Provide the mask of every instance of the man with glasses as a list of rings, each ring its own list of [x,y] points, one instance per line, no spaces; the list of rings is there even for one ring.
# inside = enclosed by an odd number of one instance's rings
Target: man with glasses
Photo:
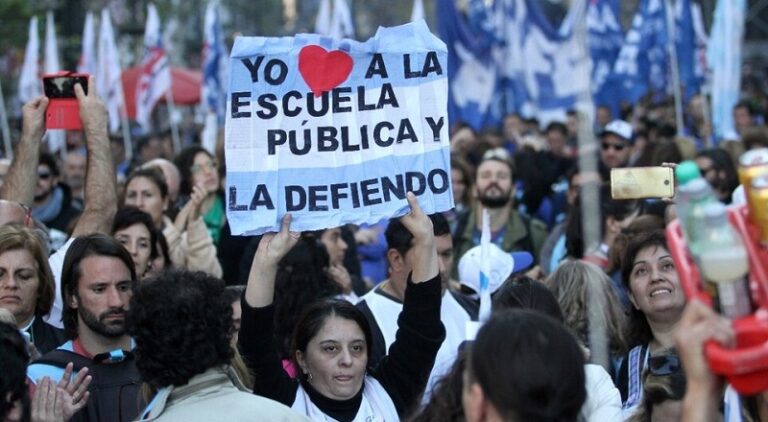
[[[59,170],[55,159],[51,154],[41,153],[37,170],[37,178],[34,195],[33,217],[37,220],[42,222],[50,229],[52,242],[52,249],[56,250],[63,245],[68,237],[67,233],[71,226],[72,221],[79,217],[81,209],[77,207],[73,201],[71,191],[67,185],[59,183]]]
[[[621,120],[612,120],[604,129],[600,134],[601,147],[600,154],[600,172],[604,180],[610,180],[610,169],[626,167],[629,161],[633,139],[633,131],[631,125],[625,121]]]

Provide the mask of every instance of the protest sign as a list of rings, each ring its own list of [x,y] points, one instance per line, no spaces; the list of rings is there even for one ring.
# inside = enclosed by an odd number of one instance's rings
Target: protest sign
[[[407,212],[406,191],[414,191],[425,213],[441,212],[453,207],[447,113],[446,47],[421,21],[393,28],[381,28],[373,38],[363,43],[308,34],[280,38],[236,37],[231,55],[225,136],[227,172],[226,182],[227,214],[233,234],[258,234],[279,229],[281,216],[288,212],[293,214],[292,229],[299,231],[324,229],[350,223],[376,223],[382,219],[400,216]]]

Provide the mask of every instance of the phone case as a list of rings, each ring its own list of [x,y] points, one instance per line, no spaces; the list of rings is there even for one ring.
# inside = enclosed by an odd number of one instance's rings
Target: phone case
[[[611,194],[614,199],[666,198],[674,196],[674,182],[673,169],[668,167],[637,167],[633,168],[620,168],[611,170]]]

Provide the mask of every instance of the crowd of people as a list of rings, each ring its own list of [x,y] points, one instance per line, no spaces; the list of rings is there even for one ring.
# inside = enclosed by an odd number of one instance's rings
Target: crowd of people
[[[768,396],[740,397],[709,369],[703,350],[709,340],[732,346],[735,337],[730,323],[701,302],[687,301],[663,229],[676,216],[674,199],[613,200],[608,183],[611,168],[670,165],[693,159],[723,204],[740,203],[735,160],[745,149],[768,148],[768,129],[760,123],[754,103],[742,102],[735,107],[738,137],[707,148],[708,128],[700,113],[690,112],[688,134],[675,134],[669,105],[639,105],[617,117],[600,107],[594,124],[595,148],[579,147],[579,128],[586,123],[577,112],[541,128],[537,119],[509,115],[500,129],[478,133],[458,123],[451,130],[451,175],[455,207],[447,212],[426,216],[412,192],[407,197],[410,211],[402,217],[362,226],[348,225],[301,233],[291,231],[291,214],[282,217],[281,231],[260,236],[232,236],[227,220],[223,189],[226,172],[223,148],[210,152],[194,142],[171,155],[162,133],[138,140],[133,161],[123,162],[107,129],[107,113],[91,78],[87,92],[75,87],[84,131],[70,136],[67,154],[49,154],[43,141],[47,97],[38,98],[23,106],[23,129],[0,186],[0,420],[9,421],[251,420],[424,421],[661,421],[768,420]],[[492,314],[474,335],[468,327],[480,318],[479,249],[484,208],[490,217]],[[597,189],[597,243],[589,245],[581,195],[587,185]],[[578,159],[592,153],[599,163],[595,171],[583,170]]]

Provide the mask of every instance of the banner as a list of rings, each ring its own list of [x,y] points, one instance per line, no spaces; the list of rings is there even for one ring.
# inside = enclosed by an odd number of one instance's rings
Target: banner
[[[413,191],[427,215],[453,208],[447,114],[446,46],[430,33],[424,20],[393,28],[380,28],[375,37],[364,43],[305,34],[284,38],[238,37],[232,49],[226,123],[227,216],[234,235],[250,235],[279,230],[282,216],[289,211],[293,216],[292,229],[297,231],[316,230],[348,224],[375,223],[383,219],[401,216],[408,211],[406,192]]]

